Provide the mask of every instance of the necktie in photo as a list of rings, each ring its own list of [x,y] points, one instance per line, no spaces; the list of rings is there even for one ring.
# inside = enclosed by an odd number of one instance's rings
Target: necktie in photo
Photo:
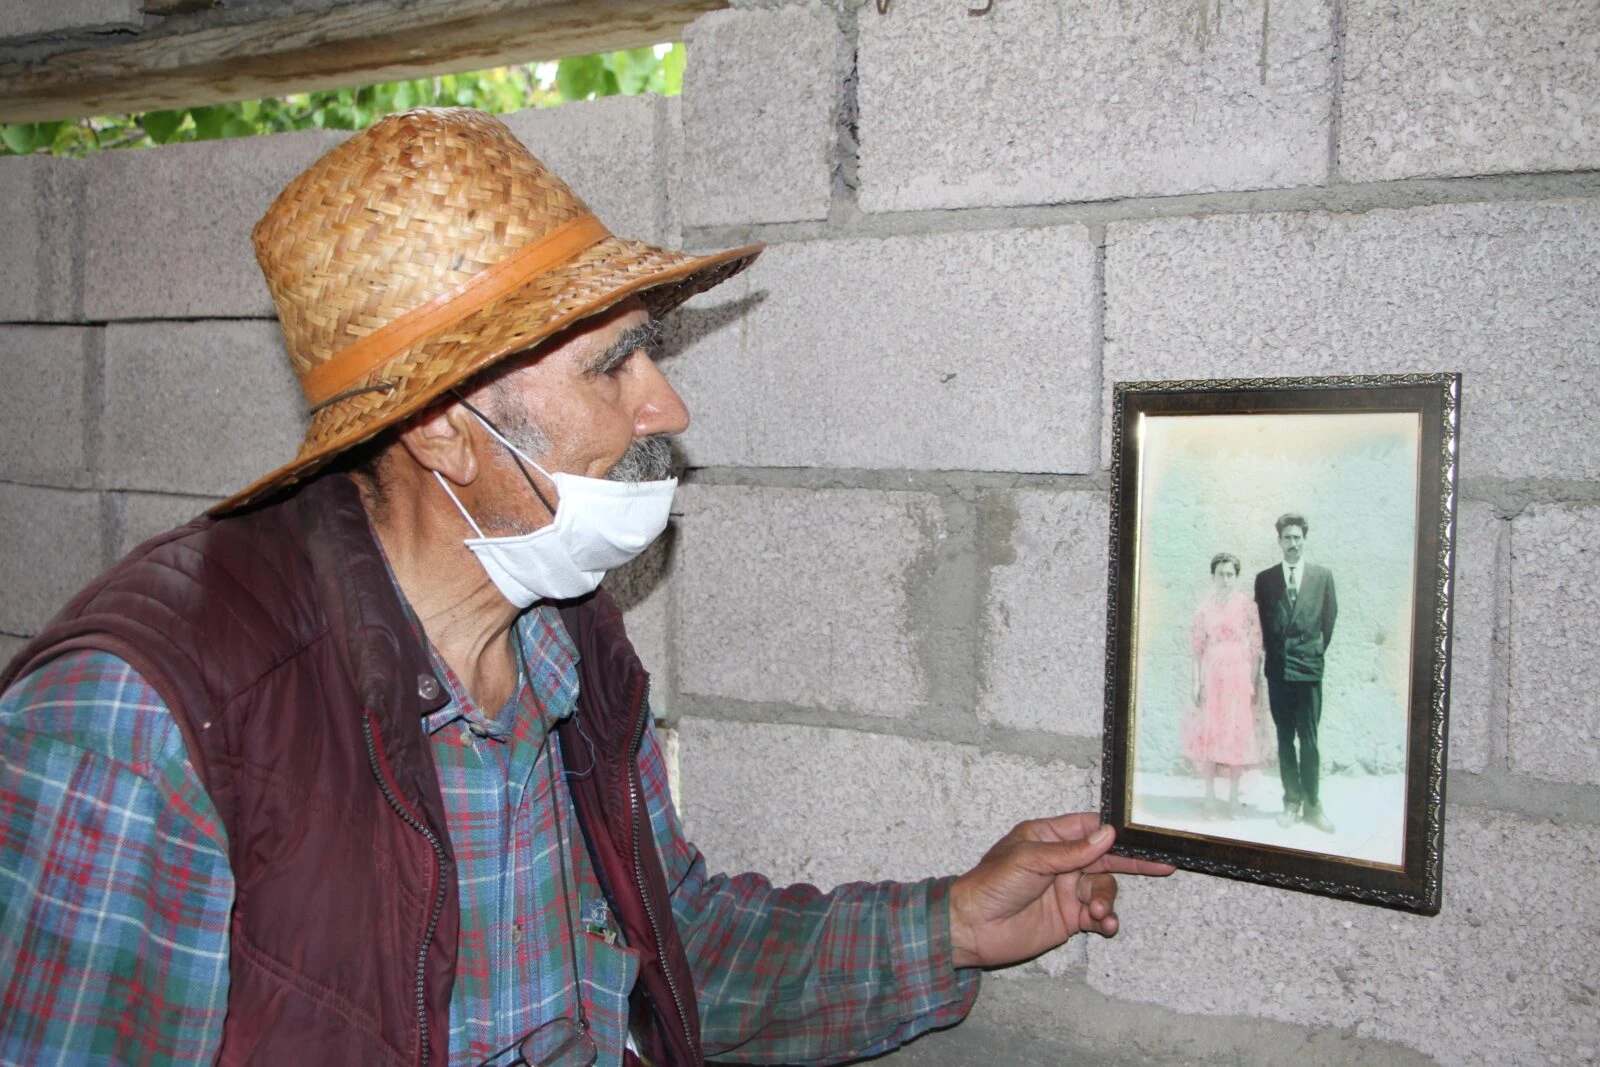
[[[1295,605],[1298,594],[1298,588],[1297,567],[1291,567],[1289,573],[1289,583],[1287,591],[1287,597],[1291,610]]]

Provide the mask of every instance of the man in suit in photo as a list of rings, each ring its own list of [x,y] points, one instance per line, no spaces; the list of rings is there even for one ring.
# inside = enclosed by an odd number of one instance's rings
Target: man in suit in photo
[[[1275,521],[1283,562],[1256,574],[1254,593],[1262,627],[1269,702],[1278,740],[1279,769],[1284,791],[1284,807],[1277,820],[1285,828],[1301,820],[1329,834],[1335,827],[1322,810],[1319,793],[1320,756],[1318,746],[1325,654],[1332,637],[1338,608],[1332,572],[1304,559],[1308,524],[1302,515],[1287,512]]]

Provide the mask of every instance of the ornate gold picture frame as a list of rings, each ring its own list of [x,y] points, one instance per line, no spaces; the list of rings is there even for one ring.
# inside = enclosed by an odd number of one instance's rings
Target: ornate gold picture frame
[[[1349,377],[1116,383],[1113,394],[1110,558],[1102,815],[1120,831],[1116,851],[1220,875],[1433,914],[1440,906],[1460,376],[1443,373]]]

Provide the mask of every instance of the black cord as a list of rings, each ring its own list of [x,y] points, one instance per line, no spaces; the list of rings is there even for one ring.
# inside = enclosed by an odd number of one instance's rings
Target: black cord
[[[554,770],[555,746],[549,745],[554,725],[546,716],[544,707],[537,708],[544,731],[541,746],[545,760],[558,844],[557,864],[560,877],[563,914],[569,937],[572,987],[576,1005],[577,1023],[580,1031],[587,1033],[589,1028],[584,1010],[577,958],[577,932],[571,921],[570,887],[567,874],[568,856],[562,824],[563,820],[558,800],[557,781]],[[523,674],[523,683],[532,688],[532,672],[529,666],[522,638],[519,618],[513,625],[514,638]]]
[[[452,392],[458,401],[498,435],[496,442],[506,449],[534,493],[554,519],[556,509],[550,505],[527,470],[520,456],[500,439],[505,436],[504,432],[473,405],[458,393]]]

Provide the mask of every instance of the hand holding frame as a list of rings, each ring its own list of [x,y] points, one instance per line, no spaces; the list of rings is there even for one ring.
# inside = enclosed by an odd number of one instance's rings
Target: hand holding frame
[[[1076,932],[1089,931],[1112,937],[1120,924],[1113,908],[1117,891],[1115,873],[1164,876],[1175,870],[1172,866],[1107,854],[1116,836],[1111,826],[1101,826],[1098,813],[1076,813],[1020,823],[987,852],[973,869],[957,878],[951,890],[951,927],[956,967],[997,966],[1028,959],[1063,943]]]

